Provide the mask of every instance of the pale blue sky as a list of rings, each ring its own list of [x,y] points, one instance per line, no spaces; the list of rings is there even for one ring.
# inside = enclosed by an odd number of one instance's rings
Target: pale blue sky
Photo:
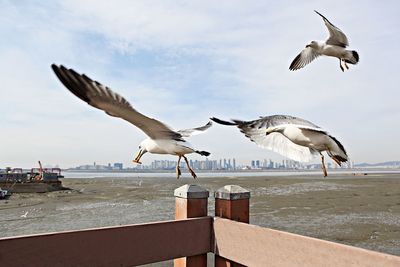
[[[194,127],[206,123],[210,116],[250,120],[262,115],[288,114],[305,118],[326,129],[344,143],[352,160],[359,162],[374,162],[400,159],[400,134],[399,51],[400,22],[398,15],[399,1],[226,1],[157,1],[85,1],[79,0],[51,1],[0,1],[0,100],[1,127],[0,134],[0,166],[34,166],[39,158],[43,163],[68,167],[83,163],[123,162],[127,166],[135,166],[130,162],[145,134],[123,121],[110,117],[86,104],[67,91],[56,78],[50,68],[51,63],[63,64],[96,79],[121,94],[143,113],[161,120],[175,129]],[[340,72],[338,59],[320,58],[305,68],[295,72],[287,70],[291,61],[310,40],[325,40],[327,31],[321,18],[312,11],[316,9],[347,34],[351,48],[360,52],[360,63],[344,73]],[[215,125],[206,134],[193,137],[190,141],[196,148],[211,151],[210,160],[233,156],[241,163],[247,163],[252,159],[282,159],[276,154],[257,147],[236,130],[232,128]],[[143,160],[146,164],[155,159],[176,159],[171,156],[154,156],[147,153]],[[190,155],[193,160],[201,156]]]

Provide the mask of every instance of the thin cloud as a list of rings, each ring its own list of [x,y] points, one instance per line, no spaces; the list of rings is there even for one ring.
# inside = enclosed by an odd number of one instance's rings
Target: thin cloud
[[[211,116],[231,118],[254,119],[259,116],[284,113],[306,118],[326,128],[341,139],[355,161],[380,161],[397,159],[398,153],[394,149],[400,129],[393,126],[399,114],[398,101],[400,95],[396,86],[399,80],[396,70],[399,63],[389,59],[398,57],[400,53],[396,46],[400,27],[396,12],[399,3],[342,2],[347,8],[343,11],[341,3],[313,1],[307,3],[251,1],[223,1],[216,4],[210,1],[87,1],[68,0],[64,1],[3,2],[0,19],[0,33],[4,37],[0,47],[0,71],[2,78],[1,99],[8,99],[0,108],[3,120],[7,125],[0,133],[1,149],[9,152],[0,156],[1,161],[11,165],[31,166],[39,156],[49,164],[61,164],[66,167],[81,163],[119,161],[129,164],[129,158],[144,135],[123,121],[109,117],[102,112],[88,106],[64,89],[49,68],[51,63],[64,64],[86,74],[112,88],[121,94],[143,113],[160,119],[177,129],[201,125]],[[360,63],[346,73],[341,73],[335,59],[323,58],[297,72],[288,71],[288,65],[301,48],[312,39],[325,39],[327,32],[321,19],[312,12],[317,9],[348,34],[351,47],[360,51]],[[194,138],[192,144],[207,149],[211,146],[212,158],[235,157],[241,162],[248,162],[252,159],[279,158],[276,154],[258,148],[232,129],[216,126],[205,135]],[[39,146],[48,151],[57,150],[57,154],[40,151]],[[379,153],[375,147],[367,144],[379,144]],[[146,163],[157,157],[147,156]],[[49,132],[48,125],[58,128]]]

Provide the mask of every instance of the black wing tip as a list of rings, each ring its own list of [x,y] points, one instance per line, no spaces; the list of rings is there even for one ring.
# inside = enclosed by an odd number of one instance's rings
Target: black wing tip
[[[195,130],[197,130],[204,131],[210,128],[212,125],[213,124],[212,121],[208,121],[204,126],[201,126],[197,128],[192,129]]]
[[[52,63],[54,64],[51,64],[51,68],[54,70],[59,69],[66,69],[64,70],[68,69],[63,65],[61,64],[57,65],[56,63]]]
[[[54,63],[52,64],[51,65],[52,70],[56,73],[59,71],[62,66],[62,65],[59,66]]]
[[[51,67],[59,80],[69,91],[82,100],[90,104],[90,100],[87,94],[86,90],[82,89],[86,87],[82,86],[82,80],[81,82],[82,75],[81,75],[72,69],[68,69],[62,65],[57,66],[56,64],[52,64]]]
[[[211,153],[206,151],[194,151],[197,153],[203,156],[209,157],[207,156],[211,155]]]
[[[349,160],[346,158],[344,158],[339,155],[335,155],[331,157],[334,158],[338,160],[340,162],[346,162]]]
[[[323,19],[327,20],[327,18],[319,12],[316,10],[313,11],[315,12],[323,18]]]
[[[233,122],[226,121],[219,119],[215,117],[211,117],[210,120],[215,122],[219,124],[231,126],[237,125],[237,123]]]
[[[334,137],[330,135],[329,135],[339,147],[344,153],[347,157],[347,153],[343,145]]]
[[[289,67],[289,70],[294,71],[299,69],[302,68],[298,66],[299,64],[299,62],[297,61],[299,61],[301,57],[301,53],[299,54],[298,54],[292,62]]]

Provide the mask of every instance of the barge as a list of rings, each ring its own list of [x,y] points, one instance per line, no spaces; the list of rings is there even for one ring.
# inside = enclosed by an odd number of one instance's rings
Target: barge
[[[7,168],[4,170],[0,170],[0,188],[4,189],[12,193],[42,193],[68,189],[64,187],[63,188],[62,183],[59,179],[64,177],[61,174],[61,168],[43,168],[39,160],[39,168],[33,168],[29,171],[25,171],[20,168]]]

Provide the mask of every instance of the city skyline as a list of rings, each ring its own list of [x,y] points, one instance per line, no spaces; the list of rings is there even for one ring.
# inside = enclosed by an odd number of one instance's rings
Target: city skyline
[[[0,30],[3,40],[0,45],[0,71],[2,78],[0,114],[2,125],[0,133],[0,165],[5,166],[33,167],[39,159],[46,164],[66,167],[75,166],[82,162],[110,162],[114,159],[126,166],[136,167],[131,161],[145,135],[138,129],[87,105],[68,92],[57,79],[50,69],[52,63],[63,64],[105,84],[126,98],[138,111],[167,123],[177,130],[204,125],[212,115],[224,119],[233,118],[251,120],[265,115],[286,114],[304,118],[326,129],[344,145],[353,162],[381,162],[400,159],[398,153],[400,129],[397,122],[400,117],[398,61],[389,59],[400,57],[397,46],[400,30],[397,12],[400,6],[398,1],[375,2],[355,1],[313,1],[303,2],[281,1],[223,1],[216,4],[211,1],[161,1],[156,4],[145,1],[125,1],[109,2],[66,0],[52,1],[2,1]],[[320,58],[305,68],[295,72],[288,71],[290,62],[310,39],[325,40],[327,32],[322,20],[313,10],[317,10],[347,34],[352,48],[360,53],[360,62],[343,74],[338,67],[338,62],[328,58]],[[215,125],[202,135],[195,136],[189,140],[196,149],[209,151],[213,160],[229,155],[241,163],[257,158],[271,158],[275,161],[286,159],[273,152],[257,147],[234,128]],[[142,158],[145,164],[163,158],[148,153]],[[204,160],[198,155],[188,155],[190,160]]]
[[[230,171],[241,170],[274,169],[314,169],[322,164],[304,164],[298,161],[290,160],[273,161],[272,159],[262,159],[264,160],[254,159],[251,162],[238,165],[235,158],[222,158],[224,159],[212,160],[189,160],[189,163],[192,168],[196,170],[226,170]],[[105,165],[99,164],[97,162],[93,162],[93,164],[88,164],[80,165],[75,167],[67,168],[69,170],[86,171],[117,170],[175,170],[177,162],[172,160],[155,160],[148,164],[141,164],[134,167],[124,167],[122,163],[109,163]],[[339,166],[333,162],[328,162],[327,164],[328,168],[352,168],[355,162],[350,162],[341,166]],[[183,169],[187,169],[185,163],[181,162],[179,166]]]

